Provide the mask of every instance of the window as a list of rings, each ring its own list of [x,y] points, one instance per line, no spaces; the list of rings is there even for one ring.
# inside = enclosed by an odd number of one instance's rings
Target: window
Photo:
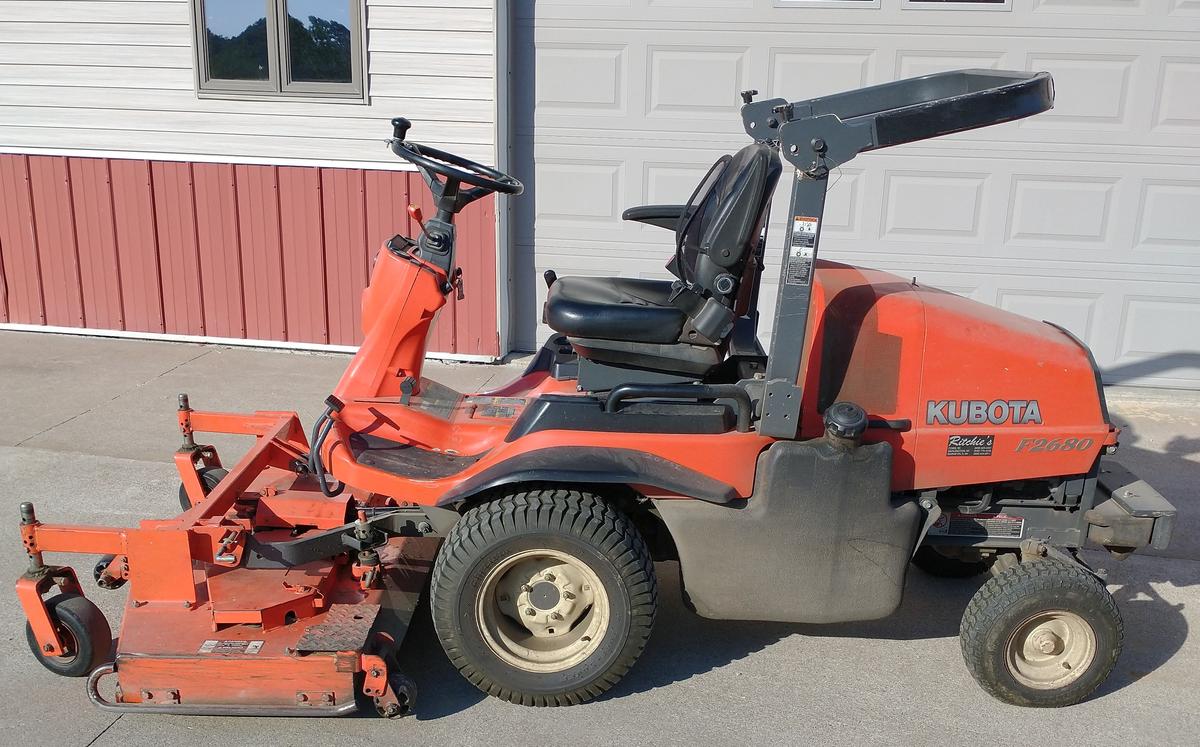
[[[363,98],[361,0],[193,0],[198,86],[201,95],[336,97]]]

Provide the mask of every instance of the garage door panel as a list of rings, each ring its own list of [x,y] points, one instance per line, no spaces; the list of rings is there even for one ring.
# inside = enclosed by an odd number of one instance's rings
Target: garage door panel
[[[1054,109],[1028,121],[1039,127],[1079,127],[1128,128],[1130,82],[1138,58],[1134,56],[1031,52],[1026,58],[1026,69],[1050,71],[1054,77],[1056,94]]]
[[[536,324],[545,290],[536,272],[669,278],[663,266],[673,249],[671,232],[618,219],[632,205],[683,202],[715,157],[747,144],[738,113],[738,90],[749,88],[795,100],[901,78],[966,67],[1048,70],[1056,77],[1056,109],[1038,117],[866,155],[832,173],[822,236],[823,257],[873,266],[1034,318],[1058,322],[1085,340],[1115,382],[1178,386],[1200,384],[1200,233],[1200,0],[1034,0],[1002,13],[904,11],[898,3],[852,12],[764,0],[639,0],[579,3],[518,3],[518,65],[534,83],[516,98],[518,169],[531,187],[517,208],[517,340],[530,347],[548,331]],[[774,200],[762,294],[763,338],[769,335],[792,176],[786,172]]]

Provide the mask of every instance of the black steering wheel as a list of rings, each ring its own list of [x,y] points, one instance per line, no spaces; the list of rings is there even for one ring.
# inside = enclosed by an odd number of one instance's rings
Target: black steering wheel
[[[518,196],[523,190],[523,185],[519,180],[498,170],[438,149],[404,140],[412,122],[402,117],[392,119],[393,137],[389,142],[392,152],[417,166],[429,180],[432,174],[440,175],[448,181],[462,182],[484,191]]]

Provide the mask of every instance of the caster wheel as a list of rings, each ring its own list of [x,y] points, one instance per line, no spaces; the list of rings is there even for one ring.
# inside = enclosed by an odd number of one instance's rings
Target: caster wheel
[[[513,494],[469,510],[452,530],[440,550],[431,579],[431,608],[436,632],[453,665],[474,685],[491,695],[515,703],[534,706],[566,706],[590,700],[614,686],[638,659],[650,634],[656,608],[656,580],[648,548],[630,519],[595,495],[572,489],[542,488]]]
[[[385,705],[377,702],[376,709],[381,717],[392,719],[401,718],[412,713],[417,692],[416,683],[408,676],[398,672],[389,672],[388,677],[389,686],[396,698],[396,702]]]
[[[1114,600],[1103,583],[1079,566],[1053,559],[1017,564],[986,582],[968,604],[959,630],[963,657],[971,674],[985,691],[1003,702],[1028,707],[1061,707],[1078,703],[1092,693],[1112,672],[1123,645],[1123,622]]]
[[[106,572],[116,556],[112,555],[105,555],[100,558],[93,568],[93,577],[99,587],[106,590],[115,590],[120,588],[125,585],[127,578],[110,576]]]
[[[112,635],[108,622],[98,607],[86,598],[76,594],[60,594],[45,603],[64,645],[64,655],[52,656],[42,651],[29,624],[26,625],[26,638],[31,651],[45,668],[61,676],[80,677],[90,674],[96,667],[109,661],[112,647]]]
[[[228,474],[228,470],[221,468],[203,468],[198,471],[199,478],[204,489],[206,495]],[[191,508],[191,504],[184,486],[181,484],[179,488],[179,499],[181,508],[185,511]]]

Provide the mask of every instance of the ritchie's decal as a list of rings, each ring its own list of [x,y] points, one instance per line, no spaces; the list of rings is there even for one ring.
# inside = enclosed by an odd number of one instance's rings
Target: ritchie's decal
[[[995,400],[990,402],[981,400],[942,400],[927,402],[927,423],[941,425],[976,425],[990,423],[995,425],[1012,424],[1016,425],[1031,424],[1039,424],[1043,423],[1038,400]]]

